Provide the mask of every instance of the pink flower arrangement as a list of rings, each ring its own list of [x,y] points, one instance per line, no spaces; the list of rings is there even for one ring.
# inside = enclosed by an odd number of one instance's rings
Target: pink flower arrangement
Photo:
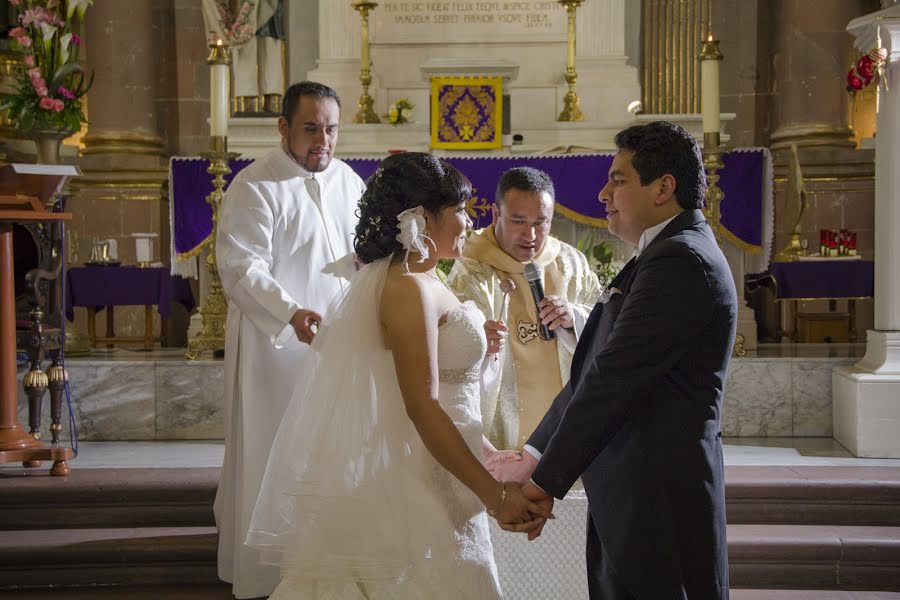
[[[9,119],[25,134],[33,129],[78,130],[86,119],[82,111],[82,98],[90,86],[93,76],[87,74],[79,61],[79,50],[82,40],[77,34],[83,22],[85,12],[94,0],[26,0],[8,0],[16,12],[17,26],[9,31],[12,48],[21,55],[22,65],[17,74],[16,92],[0,94],[0,111],[7,111]]]

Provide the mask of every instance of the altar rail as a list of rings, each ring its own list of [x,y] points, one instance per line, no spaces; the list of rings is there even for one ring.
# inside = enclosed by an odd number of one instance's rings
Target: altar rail
[[[148,355],[126,350],[116,350],[104,359],[99,351],[91,358],[72,358],[67,361],[73,406],[81,440],[217,440],[223,438],[223,362],[210,360],[185,361],[182,351],[158,351]],[[729,372],[723,416],[723,431],[726,436],[763,437],[830,437],[832,433],[832,370],[835,366],[853,364],[858,358],[828,356],[829,345],[821,345],[822,357],[786,357],[770,358],[748,357],[733,359]],[[27,406],[20,384],[19,417],[21,422]],[[46,436],[49,420],[49,407],[45,406],[42,426]]]

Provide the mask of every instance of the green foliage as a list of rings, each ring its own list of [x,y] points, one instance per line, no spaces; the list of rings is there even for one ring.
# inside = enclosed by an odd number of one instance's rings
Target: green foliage
[[[622,264],[614,259],[614,254],[612,245],[606,241],[601,241],[595,244],[595,236],[593,231],[591,231],[576,242],[576,248],[584,254],[587,259],[590,266],[597,274],[601,287],[605,287],[615,276],[621,268]]]
[[[436,268],[436,274],[445,284],[455,261],[452,259],[439,259]]]

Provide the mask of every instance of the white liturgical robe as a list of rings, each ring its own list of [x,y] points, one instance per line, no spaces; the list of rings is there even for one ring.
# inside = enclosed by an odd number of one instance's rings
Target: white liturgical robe
[[[288,321],[300,307],[324,314],[330,302],[345,290],[355,269],[352,246],[358,202],[364,190],[364,183],[347,164],[334,158],[326,170],[313,174],[304,170],[280,148],[259,159],[237,174],[227,191],[220,210],[216,250],[218,270],[229,303],[226,328],[225,383],[225,421],[226,451],[215,503],[216,520],[219,531],[219,577],[233,583],[233,592],[238,599],[270,595],[280,579],[278,568],[259,564],[258,551],[243,544],[277,429],[295,388],[297,370],[309,347],[299,341]]]

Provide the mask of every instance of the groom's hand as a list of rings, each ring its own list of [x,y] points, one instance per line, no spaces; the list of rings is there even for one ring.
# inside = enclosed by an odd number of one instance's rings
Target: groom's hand
[[[547,512],[551,512],[554,504],[554,498],[535,485],[533,482],[529,481],[523,486],[522,490],[526,497],[534,503],[539,506]],[[541,524],[527,532],[528,540],[532,541],[541,535],[546,520],[542,520]],[[530,455],[526,451],[525,455]]]
[[[536,458],[526,451],[521,452],[516,452],[516,455],[511,455],[505,452],[499,453],[495,456],[487,457],[484,462],[485,466],[497,481],[515,482],[522,485],[528,482],[538,462]]]

